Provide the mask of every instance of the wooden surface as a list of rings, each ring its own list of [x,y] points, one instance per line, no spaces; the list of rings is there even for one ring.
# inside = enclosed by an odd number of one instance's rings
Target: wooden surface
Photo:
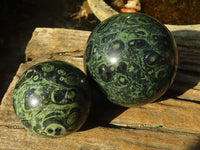
[[[105,2],[103,1],[105,0],[87,0],[88,3],[90,8],[97,18],[101,21],[102,21],[110,17],[119,13],[120,12],[118,12],[115,10]]]
[[[29,67],[38,62],[55,59],[69,62],[83,70],[83,57],[85,45],[90,34],[90,31],[84,31],[64,29],[38,28],[34,31],[33,35],[27,46],[26,53],[26,63],[21,64],[2,101],[0,108],[0,149],[6,150],[11,149],[15,150],[28,149],[48,149],[71,150],[75,149],[88,150],[114,150],[153,149],[185,150],[200,149],[200,61],[200,25],[186,26],[176,26],[168,25],[168,27],[176,39],[179,53],[179,66],[177,75],[174,83],[164,96],[156,102],[135,108],[125,108],[113,105],[108,102],[102,97],[96,96],[94,100],[89,118],[82,128],[77,132],[65,137],[56,139],[45,139],[32,134],[24,128],[15,115],[12,104],[12,93],[19,76]],[[95,95],[100,93],[95,93]]]

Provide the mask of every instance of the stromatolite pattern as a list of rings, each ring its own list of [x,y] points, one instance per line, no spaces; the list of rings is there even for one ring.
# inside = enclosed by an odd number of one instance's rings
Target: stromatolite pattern
[[[86,77],[83,72],[71,65],[67,63],[59,61],[49,61],[45,62],[39,63],[33,66],[24,72],[18,81],[14,90],[13,98],[14,108],[17,115],[20,120],[29,130],[38,135],[46,137],[61,137],[69,134],[79,129],[85,121],[88,115],[91,100],[90,91],[90,87]]]
[[[162,96],[173,82],[177,68],[177,61],[178,63],[176,45],[173,37],[166,27],[151,17],[140,13],[126,13],[113,16],[100,23],[92,32],[88,40],[84,57],[85,68],[89,77],[92,78],[107,96],[110,101],[116,104],[128,107],[143,104],[157,99]]]

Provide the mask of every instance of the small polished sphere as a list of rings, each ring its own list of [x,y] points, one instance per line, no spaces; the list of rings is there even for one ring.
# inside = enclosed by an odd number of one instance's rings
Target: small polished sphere
[[[139,13],[123,13],[110,17],[99,24],[93,31],[88,39],[84,59],[85,68],[88,75],[94,82],[105,94],[109,100],[115,104],[127,107],[130,107],[139,105],[154,101],[162,96],[173,82],[177,68],[178,58],[176,45],[173,37],[166,27],[152,17]]]
[[[60,61],[47,61],[34,65],[24,72],[18,81],[14,90],[13,97],[13,103],[15,111],[17,116],[26,128],[27,128],[32,132],[40,136],[47,137],[62,137],[71,133],[78,130],[82,126],[86,119],[88,115],[91,101],[90,90],[90,86],[88,81],[85,75],[82,71],[75,67],[67,63]]]

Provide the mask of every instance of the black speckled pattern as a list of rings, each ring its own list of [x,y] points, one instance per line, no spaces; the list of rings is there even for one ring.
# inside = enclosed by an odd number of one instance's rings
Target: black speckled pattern
[[[163,95],[172,83],[174,79],[177,68],[177,64],[178,62],[176,45],[173,37],[166,27],[151,17],[140,13],[125,13],[113,16],[100,23],[92,32],[88,40],[84,57],[85,66],[87,73],[100,87],[107,96],[110,101],[116,104],[128,107],[134,106],[154,101]]]
[[[31,131],[36,134],[40,136],[47,137],[61,137],[69,134],[79,129],[85,121],[88,115],[91,101],[90,91],[90,87],[86,77],[83,72],[71,65],[67,63],[59,61],[49,61],[37,64],[28,69],[19,79],[14,90],[13,98],[14,108],[17,115],[21,122]]]

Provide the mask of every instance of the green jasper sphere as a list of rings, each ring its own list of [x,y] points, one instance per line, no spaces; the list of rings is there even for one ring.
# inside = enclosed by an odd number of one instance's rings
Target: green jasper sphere
[[[85,69],[86,69],[88,75],[94,82],[106,95],[110,101],[118,105],[129,107],[143,104],[154,101],[162,96],[173,82],[177,68],[177,64],[178,62],[176,45],[173,37],[166,27],[153,18],[149,16],[139,13],[126,13],[113,16],[100,23],[92,32],[87,42],[84,58]]]
[[[13,97],[13,103],[16,114],[25,127],[34,133],[40,136],[47,137],[62,137],[71,133],[79,129],[83,124],[88,116],[91,100],[89,83],[85,75],[82,71],[75,67],[67,63],[60,61],[48,61],[34,65],[24,72],[18,81],[14,90]]]

